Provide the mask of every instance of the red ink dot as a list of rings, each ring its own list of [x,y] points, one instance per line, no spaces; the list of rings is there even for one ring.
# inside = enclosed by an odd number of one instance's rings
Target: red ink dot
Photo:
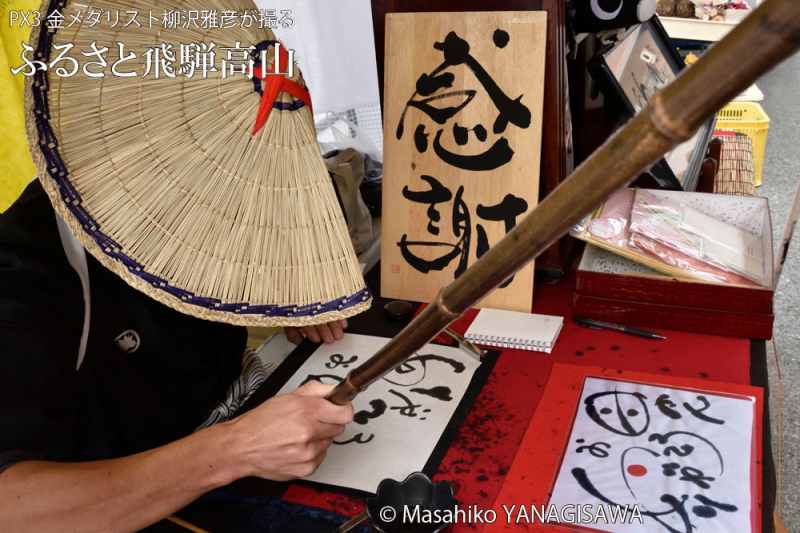
[[[647,468],[642,465],[635,464],[633,465],[629,465],[627,469],[628,473],[632,476],[639,477],[644,477],[647,473]]]

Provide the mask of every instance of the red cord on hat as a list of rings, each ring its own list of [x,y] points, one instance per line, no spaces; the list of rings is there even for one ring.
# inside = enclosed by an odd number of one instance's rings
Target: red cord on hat
[[[254,77],[262,80],[262,96],[256,120],[252,132],[253,137],[262,129],[268,119],[274,104],[279,94],[285,92],[302,101],[313,115],[312,103],[309,91],[298,83],[288,78],[282,73],[265,73],[266,66],[259,65],[254,68]],[[281,65],[289,65],[289,56],[282,44],[279,48],[279,61]]]

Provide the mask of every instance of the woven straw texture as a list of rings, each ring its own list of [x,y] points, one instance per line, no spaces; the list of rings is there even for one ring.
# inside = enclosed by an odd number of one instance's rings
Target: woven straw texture
[[[714,188],[715,193],[734,195],[751,196],[755,195],[755,177],[753,153],[753,143],[749,136],[734,131],[734,135],[721,137],[723,141],[723,146],[720,165],[715,181]]]
[[[296,326],[322,323],[355,315],[371,304],[330,179],[321,157],[310,109],[286,93],[281,93],[263,129],[251,135],[261,100],[252,80],[240,72],[223,79],[220,63],[223,48],[255,45],[274,38],[269,29],[235,27],[224,29],[165,29],[159,25],[114,27],[104,18],[93,27],[83,24],[51,31],[44,27],[32,33],[30,44],[52,60],[62,51],[53,46],[75,44],[65,57],[74,57],[83,68],[73,77],[62,77],[51,71],[26,78],[27,130],[39,176],[55,207],[90,253],[132,286],[179,311],[205,319],[250,326]],[[217,71],[203,76],[145,76],[147,50],[161,43],[214,43],[217,48]],[[95,1],[90,5],[105,12],[162,13],[166,10],[257,10],[250,1],[158,2]],[[105,68],[93,64],[87,70],[105,74],[94,79],[83,72],[92,43],[109,49]],[[43,2],[42,21],[55,8],[69,20],[72,12],[86,7],[80,3]],[[124,43],[124,54],[136,53],[136,58],[119,65],[119,71],[138,73],[136,77],[116,77],[110,69],[119,56],[118,42]],[[269,63],[272,68],[274,48],[269,49]],[[293,80],[303,83],[298,69]]]

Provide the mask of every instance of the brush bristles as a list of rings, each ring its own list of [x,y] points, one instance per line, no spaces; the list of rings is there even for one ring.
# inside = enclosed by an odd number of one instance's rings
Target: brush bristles
[[[92,42],[109,48],[105,77],[93,79],[81,73],[67,79],[49,73],[50,123],[58,139],[60,154],[85,207],[103,232],[123,247],[123,252],[170,285],[226,303],[290,306],[324,303],[354,295],[365,286],[333,188],[321,156],[309,107],[291,111],[273,109],[265,126],[255,137],[250,134],[261,101],[250,80],[240,73],[224,79],[219,71],[207,77],[143,78],[146,49],[166,41],[175,45],[191,42],[215,42],[218,49],[240,41],[245,47],[274,37],[268,29],[246,28],[201,31],[140,28],[110,28],[105,20],[94,28],[59,29],[52,44],[75,43],[69,54],[83,65],[88,59],[80,53],[91,49]],[[365,305],[312,318],[224,317],[219,313],[188,309],[169,295],[132,278],[122,265],[111,266],[108,258],[97,257],[132,284],[164,302],[202,317],[253,325],[309,324],[351,315]],[[162,12],[166,9],[256,10],[253,2],[203,2],[202,7],[182,2],[98,2],[91,6],[106,11]],[[135,52],[137,59],[124,64],[124,71],[136,71],[138,77],[122,78],[111,75],[111,65],[118,57],[116,42],[124,42],[126,53]],[[103,254],[88,235],[79,236],[94,255]],[[42,178],[47,183],[44,162],[38,156]],[[63,11],[66,17],[77,8],[71,2]],[[59,195],[52,183],[46,187],[53,197]],[[285,93],[278,99],[292,102]]]

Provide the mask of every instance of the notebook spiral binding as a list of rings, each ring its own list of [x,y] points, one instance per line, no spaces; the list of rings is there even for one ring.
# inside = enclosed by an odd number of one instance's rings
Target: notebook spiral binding
[[[552,347],[552,343],[523,338],[514,338],[491,335],[479,335],[469,334],[465,337],[470,341],[478,344],[495,347],[518,349],[533,351],[542,351],[550,354]]]

